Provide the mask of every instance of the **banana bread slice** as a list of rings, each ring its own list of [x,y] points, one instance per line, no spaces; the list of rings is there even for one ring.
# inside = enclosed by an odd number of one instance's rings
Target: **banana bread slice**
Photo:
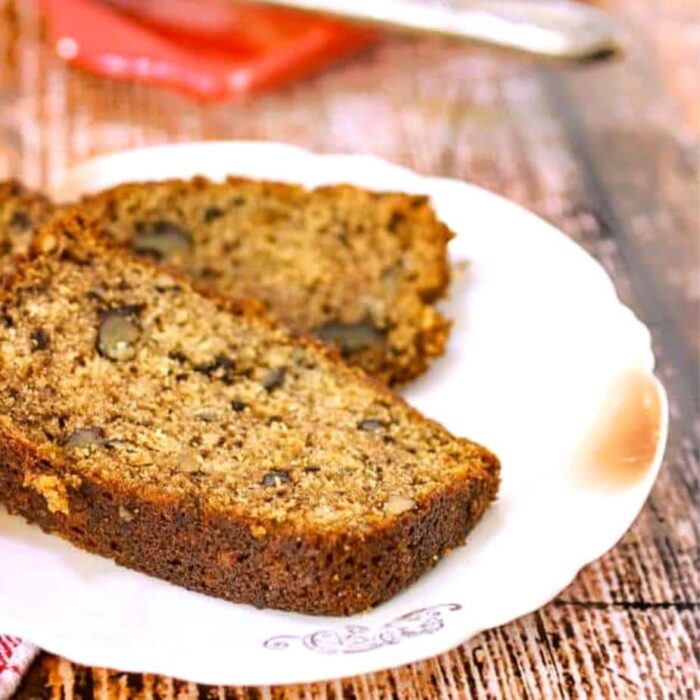
[[[234,601],[309,613],[350,614],[382,602],[412,582],[449,549],[461,544],[497,494],[500,463],[486,448],[450,435],[443,427],[422,417],[388,389],[340,361],[335,352],[312,340],[293,338],[251,302],[236,302],[200,293],[182,279],[150,263],[109,248],[90,235],[81,216],[65,216],[52,222],[36,237],[33,258],[23,262],[0,292],[0,499],[9,509],[87,549],[105,555],[124,565],[190,588]]]
[[[436,311],[432,303],[444,294],[449,280],[446,245],[452,234],[436,217],[426,197],[372,192],[345,185],[307,190],[299,186],[234,178],[218,184],[200,177],[187,181],[176,180],[122,185],[84,200],[85,212],[98,221],[102,235],[180,270],[198,283],[227,295],[258,298],[278,320],[292,329],[337,345],[347,361],[390,384],[400,384],[422,373],[433,359],[443,353],[450,323]]]
[[[48,218],[53,208],[49,200],[43,195],[28,189],[15,180],[0,181],[0,276],[6,274],[12,270],[14,257],[25,254],[28,250],[34,230]]]

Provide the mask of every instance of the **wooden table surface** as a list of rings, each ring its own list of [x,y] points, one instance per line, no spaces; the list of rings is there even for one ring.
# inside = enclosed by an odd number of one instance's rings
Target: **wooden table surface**
[[[213,138],[271,139],[296,143],[318,151],[372,152],[425,173],[466,179],[507,196],[547,218],[599,259],[613,278],[621,296],[652,329],[660,374],[672,399],[671,436],[664,467],[648,503],[630,531],[612,551],[583,570],[573,583],[545,608],[497,629],[490,630],[444,656],[387,671],[319,685],[269,688],[205,688],[169,679],[84,668],[48,654],[40,657],[18,695],[22,698],[120,697],[343,698],[696,698],[700,696],[700,578],[698,562],[698,310],[698,141],[700,133],[700,7],[692,0],[609,0],[607,6],[625,18],[632,32],[631,50],[624,59],[573,66],[540,62],[513,55],[436,40],[392,40],[315,78],[245,104],[200,106],[180,96],[143,86],[113,83],[68,70],[42,42],[40,25],[28,0],[0,1],[0,177],[14,175],[37,187],[55,183],[67,168],[93,155],[149,144]]]

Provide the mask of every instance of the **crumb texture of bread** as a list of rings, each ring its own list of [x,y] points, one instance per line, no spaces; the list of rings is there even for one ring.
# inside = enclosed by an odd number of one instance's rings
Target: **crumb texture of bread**
[[[53,208],[49,200],[43,195],[28,189],[15,180],[0,181],[0,276],[8,274],[14,267],[14,258],[26,254],[29,248],[34,231],[46,221],[51,213]]]
[[[500,463],[485,447],[451,436],[443,427],[422,417],[386,387],[341,362],[334,353],[315,341],[292,337],[253,304],[200,293],[183,278],[97,242],[81,217],[66,216],[47,227],[37,238],[33,258],[22,263],[0,295],[0,498],[10,509],[82,546],[127,566],[193,589],[234,601],[308,613],[351,614],[380,603],[411,583],[450,549],[462,543],[497,494]]]
[[[427,197],[393,193],[377,193],[346,185],[322,187],[312,190],[293,185],[233,178],[219,184],[200,177],[188,181],[178,180],[126,184],[83,199],[83,212],[97,222],[102,236],[183,272],[196,283],[230,296],[258,298],[275,318],[297,333],[310,334],[339,347],[346,360],[388,384],[400,384],[424,372],[432,360],[443,353],[450,325],[432,304],[445,293],[449,279],[446,246],[452,234],[436,217]]]

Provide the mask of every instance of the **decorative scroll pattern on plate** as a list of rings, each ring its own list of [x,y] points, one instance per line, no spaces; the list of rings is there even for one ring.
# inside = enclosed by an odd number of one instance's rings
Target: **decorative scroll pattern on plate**
[[[321,630],[304,636],[292,635],[282,635],[273,637],[265,641],[263,646],[268,649],[278,650],[287,649],[292,643],[300,643],[311,651],[327,654],[345,654],[365,652],[389,645],[394,645],[416,636],[435,633],[444,627],[443,613],[460,610],[462,606],[456,603],[451,603],[422,608],[408,613],[374,630],[367,626],[349,625],[340,630]]]

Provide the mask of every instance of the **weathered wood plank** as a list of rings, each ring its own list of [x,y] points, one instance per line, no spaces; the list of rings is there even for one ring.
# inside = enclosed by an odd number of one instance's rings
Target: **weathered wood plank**
[[[622,299],[642,315],[654,330],[660,373],[671,390],[673,421],[671,441],[664,469],[645,510],[616,548],[586,569],[552,604],[507,626],[481,634],[467,644],[434,660],[332,683],[274,688],[200,688],[167,679],[82,668],[44,654],[19,697],[139,697],[348,698],[686,698],[697,697],[700,638],[699,526],[694,513],[698,501],[697,312],[697,167],[694,149],[699,135],[697,73],[687,71],[697,53],[700,19],[692,1],[674,0],[662,9],[650,1],[616,0],[613,4],[629,21],[639,42],[625,61],[568,68],[438,41],[393,41],[318,77],[253,101],[236,105],[200,106],[164,91],[103,81],[66,69],[41,42],[39,25],[30,2],[3,0],[0,21],[0,176],[14,174],[39,187],[55,182],[67,168],[89,156],[142,145],[192,139],[255,138],[289,141],[320,151],[372,152],[427,173],[465,178],[518,201],[556,224],[600,260],[614,279]]]
[[[698,70],[700,63],[700,34],[697,29],[700,22],[700,4],[686,0],[666,0],[663,8],[659,8],[657,3],[628,0],[616,0],[614,5],[630,27],[634,36],[643,42],[643,50],[649,54],[651,66],[646,75],[654,84],[654,88],[661,84],[671,99],[655,100],[655,109],[670,112],[675,123],[675,130],[681,141],[692,145],[700,135],[700,101],[697,96],[700,91],[700,76]]]

